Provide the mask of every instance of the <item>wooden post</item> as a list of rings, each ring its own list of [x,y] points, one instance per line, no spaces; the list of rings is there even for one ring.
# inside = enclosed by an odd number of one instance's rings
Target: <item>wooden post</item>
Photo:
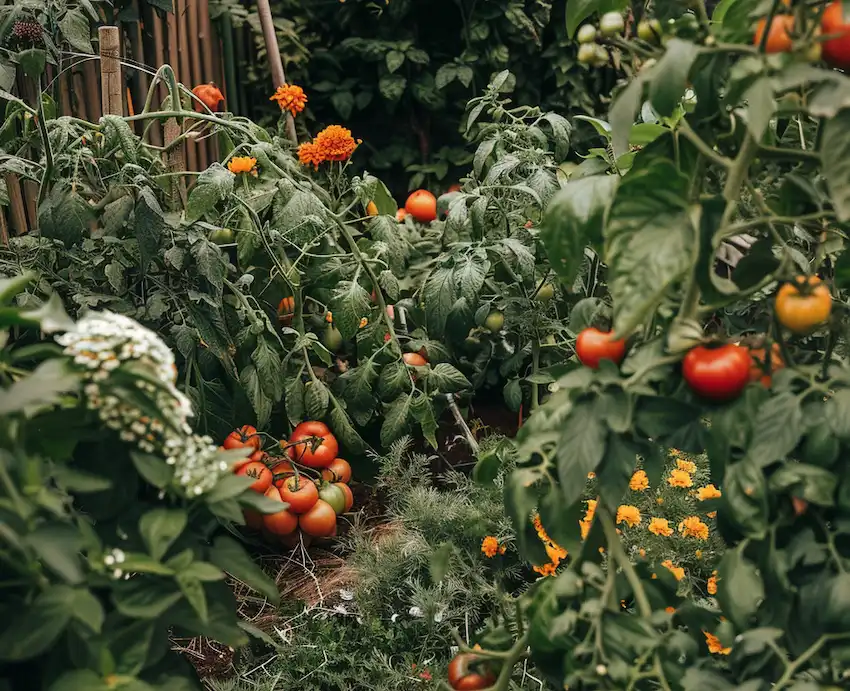
[[[171,182],[172,209],[185,208],[187,199],[186,183],[182,175],[172,175]],[[185,161],[183,144],[168,148],[166,164],[170,173],[181,173],[185,171]],[[164,130],[165,147],[169,147],[181,134],[181,127],[174,117],[165,121]]]
[[[123,95],[120,59],[120,33],[118,27],[110,26],[103,26],[98,28],[99,38],[101,82],[101,102],[103,115],[123,115]]]
[[[257,0],[257,9],[264,37],[274,88],[276,89],[286,83],[285,75],[270,7],[269,0]],[[286,132],[294,144],[298,144],[294,121],[291,113],[286,114]]]
[[[8,173],[5,177],[8,195],[10,199],[10,209],[11,223],[16,235],[20,235],[24,234],[28,231],[26,211],[26,207],[17,174]]]

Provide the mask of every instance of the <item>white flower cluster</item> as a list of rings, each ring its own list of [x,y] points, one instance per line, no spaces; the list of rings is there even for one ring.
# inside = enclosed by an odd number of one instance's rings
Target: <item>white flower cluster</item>
[[[229,469],[227,464],[218,458],[218,450],[210,438],[193,435],[188,420],[193,414],[191,403],[175,386],[177,370],[172,352],[156,334],[125,316],[105,311],[88,314],[77,322],[75,329],[57,337],[57,342],[64,347],[65,354],[73,358],[74,363],[88,371],[90,380],[84,389],[89,409],[96,410],[106,426],[119,432],[121,439],[134,444],[144,452],[162,454],[175,470],[175,479],[189,496],[198,496],[211,489]],[[158,413],[157,418],[145,413],[132,398],[113,386],[115,370],[128,362],[136,368],[128,377],[144,398],[151,402]]]

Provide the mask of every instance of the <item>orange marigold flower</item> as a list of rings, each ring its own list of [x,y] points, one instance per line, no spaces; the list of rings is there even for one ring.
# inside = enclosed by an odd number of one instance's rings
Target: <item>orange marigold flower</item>
[[[354,140],[350,130],[339,125],[330,125],[319,133],[315,138],[313,142],[324,161],[343,161],[348,160],[356,148],[359,142]]]
[[[238,157],[238,156],[230,159],[227,165],[229,171],[234,174],[248,173],[252,173],[256,170],[257,159],[253,157]]]
[[[681,451],[678,450],[678,449],[672,448],[670,450],[670,455],[673,457],[677,457],[681,455]]]
[[[545,577],[554,575],[557,567],[554,563],[548,563],[542,566],[533,566],[533,570],[540,575]]]
[[[697,560],[701,560],[703,558],[703,554],[702,550],[698,549],[695,552],[695,556]]]
[[[639,554],[641,558],[645,558],[646,556],[646,551],[644,548],[640,548],[638,551]]]
[[[627,523],[631,528],[641,523],[641,516],[638,508],[630,505],[622,505],[618,507],[616,518],[616,523]]]
[[[596,478],[596,473],[592,471],[588,473],[587,478],[590,480],[592,480]]]
[[[659,496],[656,500],[656,504],[659,505],[659,506],[664,504],[664,498]]]
[[[360,319],[359,328],[363,329],[368,323],[368,318],[364,317]]]
[[[724,648],[721,643],[718,637],[704,630],[703,632],[705,636],[707,645],[710,653],[717,654],[728,655],[731,651],[731,647]]]
[[[303,111],[308,100],[304,91],[300,86],[285,84],[277,88],[269,100],[277,102],[282,111],[289,111],[293,116]]]
[[[707,591],[709,595],[716,595],[717,591],[717,573],[718,572],[714,571],[707,581]]]
[[[585,521],[590,522],[592,521],[595,514],[596,504],[597,506],[597,500],[586,500],[587,508],[584,519]]]
[[[714,511],[706,513],[707,517],[712,519],[716,518],[717,514],[717,512],[715,511]]]
[[[677,459],[677,468],[687,473],[691,474],[696,472],[696,464],[690,461],[682,459]]]
[[[629,484],[630,489],[634,491],[645,491],[649,486],[648,476],[644,470],[638,470],[633,475]]]
[[[702,540],[707,540],[709,535],[709,529],[707,525],[701,521],[699,517],[695,516],[689,516],[679,523],[678,530],[685,537],[691,537]]]
[[[711,499],[718,498],[722,496],[722,494],[720,490],[716,488],[714,484],[710,484],[697,489],[697,496],[700,501],[703,501]]]
[[[664,536],[669,536],[673,534],[673,530],[669,527],[668,519],[653,517],[649,523],[648,530],[655,535]]]
[[[492,536],[487,536],[482,540],[481,550],[487,558],[491,558],[499,553],[500,547],[498,540]]]
[[[316,169],[324,160],[315,143],[313,142],[305,142],[300,145],[298,149],[298,154],[299,162],[303,165],[313,165]]]
[[[672,470],[668,479],[668,484],[673,487],[687,488],[692,486],[692,479],[689,473],[682,470],[675,469]]]
[[[685,572],[684,568],[675,566],[671,560],[665,560],[661,562],[661,565],[668,569],[675,577],[677,581],[681,581],[685,577]]]
[[[665,608],[665,612],[669,614],[674,614],[676,611],[675,607],[669,606]]]
[[[591,527],[591,522],[583,520],[579,522],[581,533],[581,538],[585,540],[587,536]]]

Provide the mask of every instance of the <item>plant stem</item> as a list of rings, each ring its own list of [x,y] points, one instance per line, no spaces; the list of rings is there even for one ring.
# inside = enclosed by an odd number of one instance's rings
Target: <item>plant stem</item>
[[[37,202],[37,208],[40,207],[46,197],[50,187],[49,183],[54,169],[54,163],[53,154],[46,126],[42,95],[41,92],[41,80],[39,77],[38,84],[38,114],[36,118],[39,131],[43,143],[45,155],[45,167],[40,186]]]
[[[682,135],[692,143],[703,156],[720,166],[728,169],[734,164],[731,160],[723,156],[708,145],[690,126],[684,118],[680,122],[680,131]]]
[[[611,558],[613,562],[608,568],[615,568],[618,563],[624,574],[632,589],[635,600],[642,617],[650,617],[652,609],[645,591],[635,570],[624,550],[616,531],[616,527],[610,514],[605,506],[599,505],[596,514],[600,519],[606,538]]]
[[[845,639],[850,637],[849,633],[843,633],[839,634],[823,634],[805,651],[795,660],[787,666],[783,674],[773,687],[772,691],[780,691],[790,683],[797,671],[815,655],[816,655],[825,644],[831,641]]]
[[[537,335],[532,342],[532,375],[536,375],[539,369],[540,347],[539,337]],[[534,412],[540,405],[538,385],[534,382],[531,382],[531,411]]]
[[[454,398],[454,394],[450,393],[443,394],[456,423],[461,430],[474,455],[478,456],[479,450],[479,446],[461,413]]]

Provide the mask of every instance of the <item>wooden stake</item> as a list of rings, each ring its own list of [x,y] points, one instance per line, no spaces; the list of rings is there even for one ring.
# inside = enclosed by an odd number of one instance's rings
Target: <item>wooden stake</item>
[[[173,175],[171,188],[172,208],[185,208],[187,197],[185,181],[182,175]],[[181,173],[185,171],[185,158],[182,144],[169,149],[166,162],[169,172],[176,173]],[[164,127],[164,136],[166,148],[181,135],[181,128],[176,119],[172,118],[166,121]]]
[[[285,75],[270,7],[269,0],[257,0],[257,9],[264,37],[273,84],[275,89],[286,83]],[[286,133],[294,144],[298,144],[294,121],[291,113],[286,114]]]
[[[120,58],[120,32],[118,27],[104,26],[98,28],[99,38],[101,81],[101,103],[103,115],[123,115],[123,94]]]

